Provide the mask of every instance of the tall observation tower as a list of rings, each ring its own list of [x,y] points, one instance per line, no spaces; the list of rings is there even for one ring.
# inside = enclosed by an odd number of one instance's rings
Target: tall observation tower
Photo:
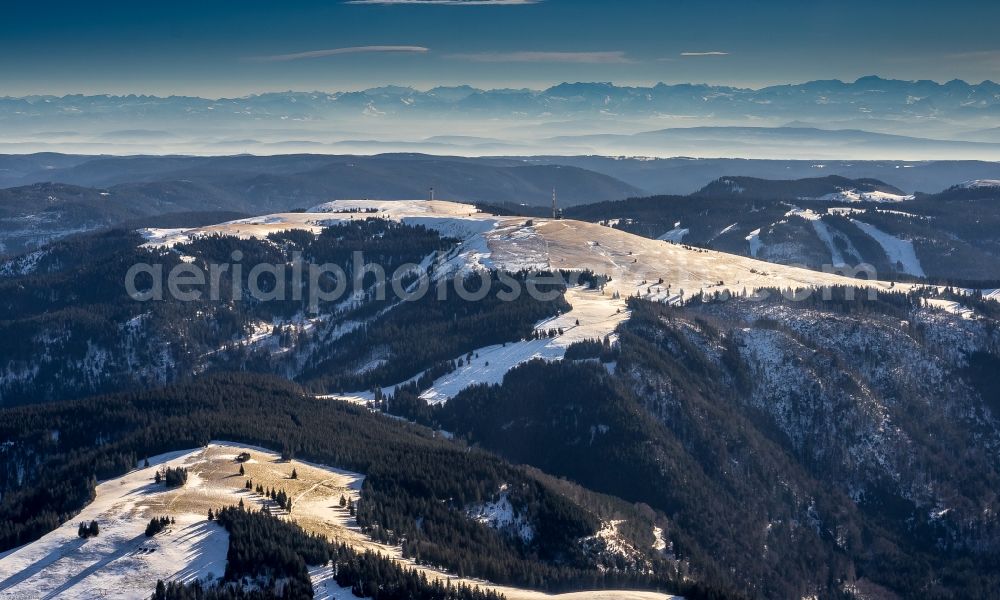
[[[562,218],[562,211],[558,208],[557,204],[557,200],[556,191],[553,187],[552,196],[552,217],[555,221]]]

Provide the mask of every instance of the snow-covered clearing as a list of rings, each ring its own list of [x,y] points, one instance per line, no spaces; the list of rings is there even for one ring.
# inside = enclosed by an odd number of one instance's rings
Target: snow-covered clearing
[[[756,258],[760,250],[764,246],[760,239],[761,229],[759,228],[750,232],[745,238],[747,242],[748,240],[751,257]]]
[[[314,566],[309,568],[309,574],[314,593],[313,600],[360,600],[358,597],[354,596],[351,589],[342,587],[337,584],[332,567],[328,565],[322,566]]]
[[[663,528],[654,526],[653,531],[654,538],[653,549],[661,552],[665,552],[668,548],[668,544],[665,538]]]
[[[442,236],[463,239],[491,230],[495,226],[496,218],[484,213],[479,213],[475,207],[458,203],[438,201],[374,201],[368,200],[350,201],[344,200],[319,205],[306,212],[280,213],[226,222],[202,227],[183,229],[145,229],[139,230],[147,240],[144,247],[172,247],[179,243],[184,243],[198,237],[216,234],[230,235],[242,238],[263,238],[272,233],[293,230],[302,230],[318,233],[325,227],[339,223],[375,218],[389,219],[413,225],[421,225],[439,231]]]
[[[848,284],[890,289],[889,282],[856,280],[837,275],[770,263],[732,254],[659,242],[595,224],[570,220],[554,220],[536,224],[536,230],[547,240],[552,269],[586,269],[613,276],[605,291],[617,290],[624,296],[636,294],[653,299],[666,299],[682,295],[686,298],[699,291],[741,293],[743,289],[751,292],[764,287],[817,287]]]
[[[600,340],[613,333],[618,324],[628,318],[624,300],[613,298],[611,293],[574,287],[567,290],[565,297],[572,307],[570,311],[536,324],[536,330],[562,329],[564,333],[555,337],[524,341],[486,347],[474,351],[472,359],[464,362],[463,366],[435,381],[431,388],[422,393],[421,397],[433,404],[444,402],[470,386],[482,383],[492,384],[501,382],[507,372],[522,363],[537,358],[548,360],[562,360],[568,346],[576,342],[595,339]]]
[[[620,520],[612,520],[601,523],[601,529],[596,532],[592,539],[600,540],[607,548],[612,553],[621,556],[628,556],[636,552],[636,549],[623,539],[619,530],[624,521]]]
[[[902,271],[913,276],[926,277],[914,249],[912,241],[901,239],[884,232],[873,226],[858,220],[852,219],[852,222],[873,239],[881,246],[892,263],[902,265]]]
[[[676,222],[673,229],[658,237],[657,240],[678,243],[682,243],[684,237],[690,233],[689,228],[682,228],[680,222]]]
[[[974,319],[976,316],[974,310],[956,301],[934,298],[925,298],[926,305],[935,308],[957,315],[965,319]]]
[[[461,359],[463,363],[458,369],[437,379],[420,397],[432,404],[443,403],[468,387],[478,384],[496,384],[501,382],[505,374],[518,365],[534,359],[562,360],[567,348],[574,343],[587,340],[602,340],[609,335],[613,342],[615,328],[629,316],[625,300],[606,291],[591,290],[578,286],[567,289],[565,297],[572,309],[562,314],[539,322],[534,326],[537,331],[563,330],[563,334],[537,339],[483,347],[473,351],[471,360],[467,355],[453,357],[456,361]],[[317,398],[339,400],[361,405],[365,405],[374,400],[374,391],[366,390],[340,394],[321,395]],[[410,379],[380,388],[383,395],[392,395],[397,387],[408,384],[419,378],[422,373],[418,373]]]
[[[805,196],[799,200],[829,201],[852,202],[901,202],[914,199],[914,195],[903,195],[880,191],[863,192],[856,189],[847,189],[817,197],[806,198]]]

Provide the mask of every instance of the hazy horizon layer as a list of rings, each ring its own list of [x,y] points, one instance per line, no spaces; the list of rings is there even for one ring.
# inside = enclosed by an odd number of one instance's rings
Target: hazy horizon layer
[[[603,83],[566,83],[543,90],[478,89],[468,86],[438,87],[425,91],[389,85],[357,92],[277,92],[232,99],[141,96],[39,96],[0,98],[0,152],[16,154],[51,151],[79,154],[194,154],[198,155],[315,153],[354,154],[409,152],[463,156],[567,155],[793,159],[1000,160],[1000,84],[891,80],[870,76],[851,82],[826,80],[756,89],[690,84],[629,87]]]

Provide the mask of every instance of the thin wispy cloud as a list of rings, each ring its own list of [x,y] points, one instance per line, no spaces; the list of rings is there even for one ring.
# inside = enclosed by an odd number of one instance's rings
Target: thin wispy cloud
[[[524,63],[535,62],[570,63],[589,64],[623,64],[632,62],[623,51],[587,52],[520,51],[514,52],[461,53],[448,55],[449,58],[488,63],[522,62]]]
[[[320,58],[333,56],[372,53],[424,53],[429,52],[428,48],[420,46],[390,45],[375,45],[371,46],[362,46],[315,50],[296,53],[249,57],[248,60],[255,62],[281,62]]]
[[[695,57],[718,56],[727,56],[730,54],[728,52],[718,51],[706,51],[702,52],[681,52],[679,56],[686,57]]]
[[[949,59],[966,62],[970,62],[991,65],[996,65],[1000,64],[1000,50],[983,50],[981,51],[972,51],[953,53],[946,55]]]
[[[516,5],[539,4],[543,0],[347,0],[345,4],[382,5],[436,5],[469,6]]]

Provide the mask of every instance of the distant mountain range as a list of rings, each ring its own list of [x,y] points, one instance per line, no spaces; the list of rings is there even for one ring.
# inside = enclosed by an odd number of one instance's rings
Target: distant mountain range
[[[69,234],[125,223],[140,226],[176,227],[201,225],[256,214],[303,208],[336,199],[427,199],[433,186],[436,198],[472,202],[507,211],[548,213],[553,188],[557,191],[559,205],[567,209],[581,205],[658,194],[691,194],[713,198],[795,200],[801,197],[822,197],[845,190],[885,193],[890,201],[897,196],[947,191],[949,197],[980,197],[976,188],[955,187],[963,182],[1000,180],[1000,163],[969,161],[908,162],[896,161],[803,161],[677,158],[669,159],[614,158],[597,156],[553,156],[464,158],[406,154],[366,156],[304,154],[268,156],[92,156],[44,153],[28,155],[0,155],[0,254],[16,254]]]
[[[592,114],[670,114],[731,116],[742,117],[750,114],[790,119],[793,113],[828,118],[939,117],[947,113],[957,117],[996,116],[1000,101],[1000,84],[988,80],[975,85],[958,79],[942,84],[930,80],[906,81],[867,76],[852,82],[824,80],[754,89],[702,84],[659,84],[649,87],[617,86],[611,83],[564,83],[542,90],[518,89],[479,89],[468,86],[438,87],[423,91],[409,87],[389,86],[349,92],[273,92],[237,98],[212,99],[178,96],[171,97],[94,95],[36,96],[0,99],[0,109],[6,115],[58,118],[80,114],[147,117],[158,116],[241,120],[265,118],[312,119],[331,112],[368,116],[413,113],[447,113],[545,116]],[[149,135],[158,132],[119,130],[117,136]]]
[[[276,92],[233,98],[85,95],[0,97],[0,151],[23,153],[53,149],[66,152],[132,154],[201,153],[205,154],[319,152],[369,154],[400,151],[466,155],[561,154],[640,154],[652,156],[736,156],[752,158],[974,158],[990,160],[1000,159],[1000,84],[893,80],[870,76],[851,82],[828,80],[753,89],[697,84],[659,84],[648,87],[617,86],[610,83],[565,83],[543,90],[439,87],[424,91],[396,85],[349,92]]]
[[[256,214],[305,208],[335,199],[428,199],[432,187],[437,198],[483,203],[548,206],[555,188],[563,206],[641,195],[642,190],[610,176],[570,165],[530,164],[522,160],[449,158],[421,155],[343,156],[297,155],[265,157],[243,156],[217,157],[87,157],[43,154],[28,156],[0,156],[0,254],[16,254],[65,235],[129,221],[146,226],[189,226],[204,224],[196,213],[209,213],[208,218],[217,220],[218,213]]]
[[[367,156],[334,155],[110,157],[40,154],[0,156],[0,255],[17,255],[68,235],[109,227],[194,227],[252,215],[305,208],[336,199],[427,199],[433,186],[436,198],[469,201],[489,210],[533,216],[547,216],[553,188],[568,217],[591,221],[618,221],[620,228],[651,238],[669,237],[688,243],[789,264],[803,264],[815,268],[852,257],[878,266],[881,272],[907,275],[866,233],[850,225],[852,217],[902,240],[911,240],[920,271],[936,279],[1000,279],[1000,248],[996,248],[997,202],[1000,179],[1000,164],[968,161],[912,162],[886,161],[783,161],[720,159],[633,159],[592,156],[562,157],[461,158],[406,154]]]

